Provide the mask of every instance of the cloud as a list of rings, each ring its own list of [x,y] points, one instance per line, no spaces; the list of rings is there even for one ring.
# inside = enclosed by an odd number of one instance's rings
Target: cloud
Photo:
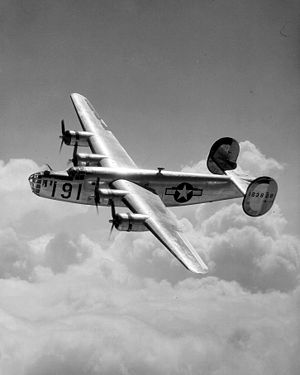
[[[240,153],[238,159],[238,171],[247,173],[254,176],[258,176],[268,174],[276,174],[284,169],[284,164],[280,163],[272,158],[268,158],[250,141],[246,140],[239,143],[240,147]],[[183,167],[181,171],[188,172],[210,173],[207,168],[206,164],[206,160],[201,160],[193,165],[188,165]]]
[[[11,228],[8,228],[0,230],[0,278],[8,278],[18,276],[22,278],[28,276],[28,268],[31,268],[30,261],[27,256],[28,250],[27,245],[20,241],[15,231]]]
[[[190,224],[189,229],[190,239],[196,248],[201,249],[206,255],[206,259],[210,266],[211,273],[225,280],[234,280],[244,287],[252,291],[259,290],[266,291],[270,289],[285,291],[294,289],[299,283],[300,265],[300,242],[298,237],[284,233],[287,222],[281,213],[279,207],[275,204],[270,213],[259,218],[250,218],[242,212],[241,205],[235,203],[230,205],[226,202],[218,203],[217,210],[215,205],[205,205],[197,207],[196,214],[195,231]],[[248,141],[240,142],[240,155],[238,160],[240,169],[254,176],[278,173],[285,167],[274,159],[265,157],[255,145]],[[203,160],[192,166],[186,167],[183,170],[203,172],[207,161]],[[189,218],[190,222],[194,220]]]
[[[6,164],[0,160],[0,201],[1,209],[0,224],[1,226],[13,224],[16,225],[16,223],[27,215],[37,216],[41,216],[49,222],[55,220],[57,216],[61,217],[65,217],[86,212],[87,208],[83,206],[71,204],[67,205],[61,202],[55,202],[35,196],[31,191],[28,181],[29,175],[42,169],[34,161],[27,159],[12,159]]]
[[[86,258],[90,256],[90,250],[85,246],[81,236],[71,238],[66,232],[59,232],[56,234],[49,234],[27,241],[24,237],[20,236],[11,228],[6,228],[0,231],[0,278],[8,278],[15,277],[26,280],[32,280],[35,268],[38,266],[46,267],[55,273],[63,273],[71,264],[81,264]]]
[[[192,166],[187,165],[182,167],[182,171],[187,173],[189,172],[193,173],[194,172],[201,173],[205,173],[209,174],[210,173],[207,168],[206,164],[206,160],[201,160],[195,164],[191,165]]]
[[[61,214],[60,207],[53,218],[49,206],[42,206],[48,214],[44,216],[45,224],[39,228],[37,218],[42,219],[41,204],[57,203],[33,197],[40,204],[30,201],[32,194],[23,180],[36,166],[33,162],[21,160],[0,167],[6,183],[14,181],[14,176],[22,176],[18,189],[17,202],[23,202],[18,212],[10,212],[16,203],[13,192],[6,191],[6,201],[2,198],[9,220],[0,221],[0,374],[45,375],[53,372],[68,374],[129,374],[133,373],[154,374],[193,374],[201,372],[208,375],[235,374],[282,374],[297,375],[299,370],[300,331],[299,240],[285,232],[286,221],[277,205],[270,214],[257,219],[246,217],[238,204],[218,203],[185,209],[180,221],[188,238],[205,258],[211,269],[207,277],[195,276],[185,269],[149,233],[115,233],[110,246],[100,237],[94,235],[94,216],[87,215],[79,218],[84,221],[84,231],[77,225],[73,234],[67,234],[59,224],[54,223]],[[68,215],[70,226],[76,218],[76,211],[69,210]],[[34,227],[32,231],[24,230],[25,224]]]
[[[233,204],[218,211],[204,221],[200,227],[200,238],[204,237],[204,241],[207,245],[207,257],[213,274],[225,280],[234,280],[244,287],[252,291],[259,290],[263,291],[272,290],[288,291],[293,289],[299,284],[300,266],[300,242],[297,237],[284,233],[283,219],[279,209],[271,215],[267,215],[258,219],[254,219],[244,215],[239,205]]]
[[[194,218],[182,218],[180,222],[184,228],[184,234],[207,263],[209,267],[209,275],[213,275],[227,281],[236,281],[243,287],[253,292],[260,291],[278,290],[283,292],[293,290],[299,285],[300,277],[300,241],[296,236],[285,233],[286,221],[277,205],[271,213],[259,218],[252,218],[244,214],[240,204],[227,202],[227,206],[214,210],[212,205],[200,205],[194,212]],[[142,234],[138,233],[129,235],[122,233],[117,235],[109,251],[114,257],[127,266],[131,273],[139,277],[149,277],[159,281],[165,279],[172,283],[176,283],[189,277],[200,279],[202,275],[193,275],[188,271],[165,249],[158,242],[151,234],[147,233]]]
[[[81,263],[83,260],[89,256],[89,250],[81,244],[79,244],[74,241],[72,241],[66,233],[61,232],[57,234],[54,238],[50,240],[45,250],[44,259],[43,265],[50,267],[53,272],[56,273],[64,272],[69,265]]]
[[[0,220],[0,224],[12,222],[18,219],[33,207],[35,199],[32,194],[29,194],[30,190],[28,182],[28,175],[34,171],[38,170],[38,166],[33,161],[26,159],[12,159],[6,164],[2,161],[0,161],[0,201],[2,214]]]
[[[117,261],[95,254],[83,264],[72,266],[63,274],[49,275],[38,282],[30,284],[21,280],[1,280],[0,285],[1,300],[0,304],[1,368],[4,374],[47,374],[53,370],[67,374],[117,374],[128,373],[163,374],[168,373],[181,374],[198,373],[200,369],[206,374],[252,374],[255,368],[255,373],[267,375],[277,373],[295,374],[298,363],[299,335],[298,319],[299,289],[289,294],[276,292],[265,294],[245,292],[236,282],[221,281],[211,276],[201,280],[187,279],[173,286],[165,281],[158,282],[134,277]]]
[[[247,140],[240,143],[240,155],[238,161],[243,170],[251,174],[256,176],[263,175],[267,173],[273,174],[281,171],[284,169],[284,165],[272,158],[267,158],[254,144]]]

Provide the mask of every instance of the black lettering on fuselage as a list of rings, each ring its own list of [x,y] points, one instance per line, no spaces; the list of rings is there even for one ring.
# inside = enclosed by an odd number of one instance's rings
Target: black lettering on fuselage
[[[71,183],[65,183],[62,185],[62,189],[64,193],[61,194],[61,197],[65,199],[69,199],[72,193],[72,189],[73,187]]]

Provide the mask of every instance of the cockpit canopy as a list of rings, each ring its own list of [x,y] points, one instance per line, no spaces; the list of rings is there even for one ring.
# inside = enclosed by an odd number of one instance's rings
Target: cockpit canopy
[[[29,176],[29,178],[28,178],[32,192],[38,195],[40,191],[42,178],[43,176],[43,172],[37,172],[39,173],[35,173]]]

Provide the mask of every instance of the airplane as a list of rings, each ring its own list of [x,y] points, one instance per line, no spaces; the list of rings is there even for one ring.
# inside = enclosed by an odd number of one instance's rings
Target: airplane
[[[149,231],[189,270],[195,273],[208,273],[208,267],[197,252],[181,232],[175,216],[166,207],[176,207],[237,198],[243,198],[242,206],[245,213],[253,217],[261,216],[271,209],[278,189],[275,179],[266,176],[255,178],[235,171],[240,148],[237,141],[229,137],[219,139],[212,146],[207,159],[207,168],[211,173],[204,174],[169,171],[161,167],[154,169],[140,169],[131,158],[96,111],[88,99],[77,93],[72,93],[71,99],[83,131],[66,130],[63,119],[61,123],[62,132],[60,150],[63,144],[74,147],[72,160],[73,166],[66,170],[57,172],[49,169],[29,175],[29,182],[33,193],[44,198],[86,205],[95,205],[98,212],[98,206],[111,206],[111,231],[115,228],[120,231],[135,232]],[[92,153],[78,153],[78,147],[89,147]],[[130,212],[117,212],[115,207],[127,208]]]

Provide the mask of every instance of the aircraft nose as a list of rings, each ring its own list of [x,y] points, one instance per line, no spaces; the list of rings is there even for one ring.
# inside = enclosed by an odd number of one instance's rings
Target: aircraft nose
[[[28,179],[32,192],[38,195],[40,191],[41,183],[41,179],[39,174],[35,173],[33,174],[31,174]]]
[[[34,174],[31,174],[28,179],[29,183],[31,187],[32,188],[34,181]]]

